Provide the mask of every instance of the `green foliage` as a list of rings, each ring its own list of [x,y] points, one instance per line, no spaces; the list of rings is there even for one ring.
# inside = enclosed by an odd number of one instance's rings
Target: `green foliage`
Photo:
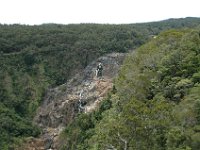
[[[125,109],[129,110],[127,105],[131,105],[130,100],[139,101],[146,109],[146,101],[154,99],[157,97],[167,100],[179,102],[187,96],[191,88],[199,83],[199,73],[200,69],[199,32],[186,29],[181,31],[173,30],[168,31],[158,35],[160,32],[168,29],[185,27],[185,28],[198,26],[200,22],[198,18],[188,18],[176,20],[171,19],[166,21],[141,24],[119,25],[104,25],[92,24],[66,25],[46,24],[39,26],[11,25],[0,25],[0,105],[1,109],[0,126],[1,135],[0,140],[0,149],[9,149],[15,141],[20,141],[20,137],[33,136],[37,136],[39,131],[31,122],[36,110],[41,103],[43,97],[47,89],[64,83],[95,59],[106,53],[115,52],[127,52],[140,46],[152,38],[152,41],[141,47],[127,59],[116,82],[116,86],[112,91],[117,95],[114,101],[112,95],[102,104],[98,111],[90,115],[80,115],[76,121],[70,125],[69,138],[66,142],[71,146],[70,149],[86,149],[93,148],[89,142],[97,135],[96,128],[104,118],[107,126],[104,131],[105,135],[100,136],[103,141],[104,137],[114,144],[109,146],[115,146],[120,149],[124,146],[123,138],[130,139],[128,135],[128,127],[125,131],[122,117],[116,115],[126,115],[122,113]],[[162,143],[164,146],[165,140],[164,132],[166,131],[165,125],[162,130],[159,130]],[[196,120],[198,122],[199,113],[197,104],[195,108]],[[96,149],[103,146],[96,140],[94,145]],[[107,115],[103,115],[108,108],[110,110]],[[144,129],[145,124],[141,123],[141,129]],[[140,137],[148,135],[146,133],[142,133]],[[107,130],[108,129],[110,137],[106,136]],[[111,124],[115,124],[115,127],[111,129]],[[194,147],[198,145],[196,140]],[[100,134],[101,129],[98,126]],[[119,135],[117,132],[119,128]],[[141,119],[139,114],[138,118]]]
[[[187,146],[187,142],[186,144],[187,139],[186,134],[185,136],[183,130],[182,132],[180,128],[176,127],[172,128],[171,128],[167,134],[167,140],[166,144],[167,146],[167,150],[191,150],[191,148]]]
[[[150,142],[151,148],[149,149],[197,149],[198,141],[191,137],[198,136],[198,133],[195,129],[198,124],[199,108],[199,90],[198,80],[199,64],[200,60],[197,52],[199,48],[200,38],[189,38],[198,35],[198,31],[173,31],[173,30],[161,34],[156,40],[149,43],[139,49],[126,61],[124,66],[121,70],[121,73],[119,77],[117,90],[120,92],[121,100],[127,95],[138,98],[134,102],[133,106],[137,106],[142,110],[141,108],[145,108],[143,101],[147,104],[154,99],[161,101],[161,99],[178,102],[175,106],[171,105],[170,107],[174,111],[171,115],[169,110],[161,109],[161,112],[155,112],[161,114],[165,112],[168,121],[163,124],[161,133],[162,140],[156,140],[157,133],[152,137]],[[131,121],[136,124],[140,120],[134,120],[138,112],[132,110],[138,110],[135,108],[131,109],[134,113]],[[148,149],[147,140],[144,144],[140,142],[138,137],[139,146],[144,146],[144,149]],[[137,78],[141,74],[145,74],[149,81],[144,80],[144,78]],[[136,135],[138,136],[146,130],[144,129],[138,131],[135,130]],[[154,58],[148,66],[144,62],[151,59],[150,58]],[[138,92],[143,94],[142,99],[136,92],[142,87],[142,89]],[[141,136],[146,138],[146,141],[151,133]],[[130,109],[122,109],[123,113]],[[146,116],[153,113],[147,111]],[[123,89],[128,89],[134,92],[133,94],[129,91]],[[174,41],[168,42],[169,39],[173,39]],[[162,125],[160,120],[157,125]],[[147,88],[145,93],[143,88]],[[143,119],[140,115],[138,119]],[[156,143],[153,140],[161,142]],[[127,103],[130,108],[131,104]],[[149,120],[153,121],[153,117]],[[133,129],[128,130],[133,132]],[[175,124],[177,127],[173,128]],[[139,86],[135,83],[139,83]],[[130,98],[128,101],[132,101]],[[146,121],[140,121],[143,123]],[[154,127],[155,130],[158,127]],[[138,148],[142,150],[142,147]],[[127,120],[128,116],[125,117]],[[138,105],[139,98],[140,100]]]
[[[196,72],[198,73],[194,73],[192,77],[194,83],[200,83],[200,72]]]
[[[113,108],[104,114],[103,118],[96,128],[96,133],[90,140],[90,144],[93,144],[101,149],[111,148],[112,147],[118,149],[125,149],[125,142],[127,143],[126,147],[129,149],[158,149],[160,145],[160,147],[165,147],[165,137],[162,135],[165,134],[169,124],[170,115],[169,111],[170,109],[170,105],[163,101],[160,102],[156,100],[150,101],[146,103],[138,100],[133,99],[123,107],[123,112],[121,113],[118,112],[117,108]],[[94,148],[92,145],[90,149]]]
[[[69,149],[73,150],[78,149],[88,149],[89,144],[88,143],[87,139],[88,139],[94,135],[94,129],[96,125],[102,118],[102,113],[111,108],[112,104],[110,98],[112,97],[108,97],[100,104],[99,109],[100,110],[95,111],[90,114],[79,114],[72,123],[68,125],[64,132],[61,136],[61,141],[64,141],[64,146],[62,145],[61,149]]]
[[[12,148],[13,145],[7,145],[7,143],[11,143],[13,144],[15,143],[15,139],[12,137],[26,137],[31,136],[35,137],[39,135],[40,133],[40,132],[39,128],[31,124],[31,120],[28,118],[26,118],[26,120],[18,115],[13,111],[8,109],[1,103],[0,104],[0,129],[1,135],[0,146],[3,150],[4,149]]]
[[[130,55],[126,59],[115,82],[115,91],[113,95],[110,95],[112,104],[112,107],[108,110],[103,112],[100,120],[96,122],[92,129],[93,134],[84,139],[79,149],[89,149],[93,150],[100,149],[120,149],[133,150],[137,149],[144,150],[148,149],[155,150],[199,150],[199,141],[200,105],[200,90],[199,81],[200,59],[199,47],[200,39],[198,30],[186,30],[170,30],[162,33],[156,38],[139,48]]]

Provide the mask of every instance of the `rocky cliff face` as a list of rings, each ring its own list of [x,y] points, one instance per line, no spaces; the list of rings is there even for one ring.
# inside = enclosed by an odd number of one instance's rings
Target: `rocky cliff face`
[[[36,139],[32,139],[28,140],[28,144],[26,144],[24,149],[57,149],[57,144],[58,136],[63,130],[66,125],[71,122],[76,115],[80,112],[84,113],[88,113],[98,107],[99,102],[104,98],[108,91],[112,89],[113,85],[112,80],[117,74],[126,54],[112,53],[100,58],[89,65],[82,71],[81,71],[68,82],[60,86],[53,89],[49,89],[40,108],[38,110],[33,122],[42,128],[43,132],[40,138]],[[96,66],[100,61],[103,65],[103,78],[99,79],[95,76]],[[79,103],[84,102],[84,106]],[[37,147],[37,142],[41,146]]]

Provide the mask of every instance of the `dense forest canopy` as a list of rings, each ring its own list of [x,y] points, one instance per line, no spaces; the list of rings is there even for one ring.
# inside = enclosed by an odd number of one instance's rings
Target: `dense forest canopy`
[[[100,149],[147,150],[145,149],[158,150],[198,150],[200,146],[200,70],[200,29],[184,29],[180,30],[172,30],[166,31],[160,34],[154,39],[139,48],[127,57],[122,67],[119,75],[115,82],[115,87],[101,105],[99,109],[91,114],[82,114],[73,121],[66,129],[62,136],[65,143],[62,149],[89,149],[93,150]]]
[[[0,52],[7,53],[27,51],[31,50],[36,52],[41,51],[57,51],[62,50],[67,51],[70,49],[76,50],[80,49],[83,50],[85,49],[89,51],[92,49],[96,52],[122,51],[126,51],[133,47],[143,44],[149,37],[149,36],[156,35],[162,31],[167,30],[172,28],[193,27],[197,26],[200,22],[198,18],[187,18],[183,19],[171,19],[159,22],[146,23],[121,25],[111,25],[89,24],[60,25],[56,24],[46,24],[37,26],[19,25],[18,24],[12,25],[0,25]]]
[[[187,18],[183,19],[173,19],[157,22],[140,24],[118,25],[83,24],[77,25],[68,25],[46,24],[38,26],[14,25],[0,25],[0,133],[0,149],[8,149],[10,144],[17,143],[22,137],[35,136],[39,135],[40,131],[36,126],[32,125],[32,118],[36,110],[40,104],[47,89],[65,83],[73,75],[77,73],[91,62],[101,55],[112,52],[128,52],[140,46],[150,40],[161,32],[171,29],[185,28],[193,28],[200,24],[200,19],[196,18]],[[162,33],[149,47],[147,43],[147,49],[153,49],[144,56],[138,52],[141,60],[147,60],[139,63],[148,65],[135,70],[144,73],[136,78],[131,79],[134,72],[129,72],[129,68],[123,67],[124,73],[120,74],[118,81],[118,94],[124,103],[131,107],[133,105],[128,105],[130,99],[144,100],[145,99],[155,99],[157,90],[164,88],[167,93],[161,93],[160,98],[180,102],[190,92],[189,88],[194,87],[190,94],[195,93],[198,89],[199,77],[198,68],[195,68],[200,58],[194,56],[198,55],[198,42],[197,31],[192,32],[188,29],[182,31],[170,31]],[[153,61],[164,55],[158,50],[162,49],[167,52],[172,49],[177,50],[179,46],[192,51],[192,53],[188,52],[176,51],[172,54],[166,55],[166,59],[160,60],[158,66],[148,66]],[[158,86],[157,79],[153,81],[155,85],[150,84],[149,79],[156,73],[152,71],[147,71],[155,69],[161,72],[159,82],[163,83]],[[175,63],[181,63],[172,61],[182,61],[181,57],[187,57],[183,61],[185,65],[178,69]],[[133,61],[127,66],[135,66],[134,62],[131,56],[127,61]],[[120,96],[121,91],[130,91],[130,94]],[[132,84],[126,87],[122,87],[125,82]],[[145,48],[141,48],[137,50],[146,53]],[[137,97],[132,97],[132,92],[136,92]],[[133,90],[132,89],[136,83],[138,83],[138,87]],[[196,39],[197,47],[191,39]],[[140,82],[142,78],[146,88]],[[182,54],[180,59],[176,54]],[[153,57],[145,59],[148,55]],[[171,74],[174,79],[171,81]],[[191,33],[195,33],[193,38]],[[142,101],[140,105],[145,105]],[[188,95],[188,100],[191,98]],[[156,47],[159,45],[163,47]]]

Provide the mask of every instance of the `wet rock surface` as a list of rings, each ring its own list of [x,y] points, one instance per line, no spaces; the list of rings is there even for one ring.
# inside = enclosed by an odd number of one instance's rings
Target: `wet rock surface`
[[[38,108],[37,113],[34,119],[34,123],[41,127],[43,131],[41,136],[37,139],[32,139],[28,140],[28,142],[25,147],[29,150],[34,149],[40,150],[45,149],[45,150],[49,149],[57,149],[57,143],[59,135],[64,129],[65,126],[71,122],[74,118],[80,111],[80,101],[86,102],[83,108],[82,113],[88,113],[94,110],[98,107],[98,105],[112,88],[113,86],[112,80],[117,74],[126,54],[116,53],[112,53],[99,58],[95,61],[90,64],[82,71],[66,83],[55,88],[48,90],[41,106]],[[98,79],[95,75],[96,67],[100,61],[103,65],[103,75],[102,79]]]

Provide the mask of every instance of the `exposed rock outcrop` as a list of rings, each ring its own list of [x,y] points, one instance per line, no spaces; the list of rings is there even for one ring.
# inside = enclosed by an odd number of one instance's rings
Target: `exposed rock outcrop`
[[[113,86],[112,79],[116,76],[123,61],[125,56],[125,54],[116,53],[112,53],[102,57],[88,65],[85,69],[75,76],[68,82],[53,89],[49,89],[40,108],[38,110],[36,115],[34,119],[34,123],[41,127],[43,129],[43,133],[39,139],[30,139],[28,143],[31,143],[27,149],[35,149],[39,150],[46,149],[57,149],[57,142],[58,136],[63,130],[66,125],[71,122],[76,115],[80,111],[79,106],[80,99],[86,103],[83,109],[83,112],[86,113],[90,112],[96,108],[101,100],[104,98],[107,93]],[[100,80],[95,77],[96,66],[100,61],[103,65],[103,78]],[[40,145],[40,149],[37,145],[38,142]]]

